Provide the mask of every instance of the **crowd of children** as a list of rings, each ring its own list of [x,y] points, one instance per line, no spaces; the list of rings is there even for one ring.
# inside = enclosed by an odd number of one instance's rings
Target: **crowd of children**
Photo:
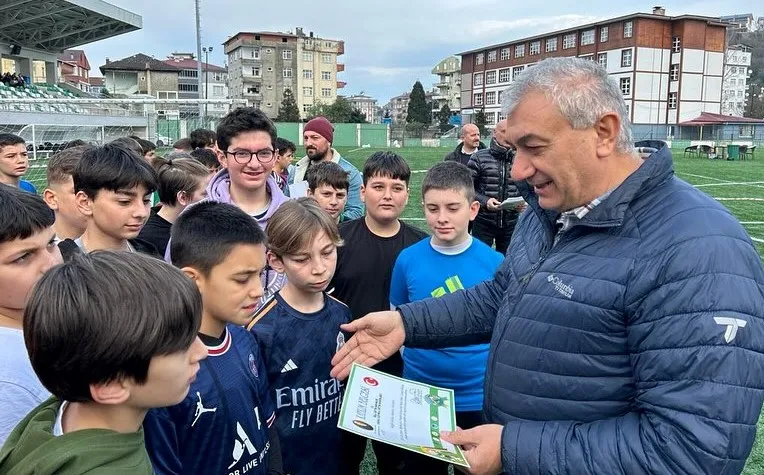
[[[0,255],[0,435],[0,474],[156,473],[161,474],[358,474],[368,440],[337,429],[344,384],[330,376],[331,358],[349,337],[339,327],[368,313],[424,298],[445,295],[490,279],[503,257],[468,234],[468,225],[478,211],[470,170],[456,162],[437,163],[424,177],[422,201],[431,236],[399,219],[409,199],[411,170],[403,157],[392,152],[373,152],[363,167],[360,194],[363,216],[346,215],[351,175],[336,161],[302,160],[308,197],[289,199],[285,194],[296,149],[294,143],[277,137],[275,125],[257,108],[237,108],[220,121],[216,132],[197,130],[162,159],[151,142],[127,136],[101,146],[79,145],[61,151],[48,161],[47,186],[40,197],[21,180],[29,165],[23,138],[0,134]],[[465,428],[479,424],[487,344],[439,350],[407,349],[377,366],[384,372],[455,389],[457,422]],[[447,465],[377,442],[372,444],[380,474],[447,473]]]

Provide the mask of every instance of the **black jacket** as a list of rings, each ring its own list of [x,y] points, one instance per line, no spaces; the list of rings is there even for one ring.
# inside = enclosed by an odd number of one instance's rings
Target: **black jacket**
[[[494,198],[501,202],[510,197],[518,197],[520,194],[514,182],[510,177],[511,166],[514,152],[500,145],[492,138],[489,148],[474,153],[468,163],[469,168],[472,173],[476,195],[476,199],[480,202],[481,208],[476,219],[486,222],[490,222],[501,228],[514,227],[519,214],[516,210],[500,211],[491,211],[487,209],[487,202],[489,198]]]
[[[461,163],[465,165],[468,163],[470,156],[462,153],[462,141],[456,146],[455,150],[451,152],[444,157],[444,161],[456,161]],[[478,146],[478,151],[487,148],[481,141]]]

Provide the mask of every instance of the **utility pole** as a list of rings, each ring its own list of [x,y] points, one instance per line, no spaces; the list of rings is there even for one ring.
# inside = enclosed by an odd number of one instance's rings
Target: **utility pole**
[[[204,100],[208,99],[208,83],[209,83],[208,79],[209,71],[208,54],[212,52],[214,47],[209,46],[207,47],[203,47],[203,51],[205,55],[204,69],[205,87]],[[205,118],[207,117],[208,109],[207,110],[208,105],[205,101]]]
[[[201,0],[195,0],[196,26],[197,52],[198,97],[200,100],[202,97],[202,72],[201,57],[202,53],[201,40],[200,5]],[[206,116],[204,106],[200,101],[199,108],[199,114],[202,119],[202,124],[198,125],[201,127],[206,123]]]

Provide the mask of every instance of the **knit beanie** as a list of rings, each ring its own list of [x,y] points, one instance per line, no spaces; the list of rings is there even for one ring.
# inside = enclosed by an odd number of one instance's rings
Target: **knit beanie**
[[[324,117],[316,117],[307,122],[304,128],[304,132],[313,132],[317,133],[326,139],[329,143],[333,143],[333,132],[334,128],[330,121]]]

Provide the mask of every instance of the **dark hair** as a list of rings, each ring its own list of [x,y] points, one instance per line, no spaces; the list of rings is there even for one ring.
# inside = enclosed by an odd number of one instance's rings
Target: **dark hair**
[[[224,152],[227,151],[232,139],[241,133],[255,131],[260,131],[270,134],[272,145],[274,145],[277,138],[276,128],[272,121],[259,109],[252,107],[239,107],[230,112],[222,119],[217,128],[217,144],[220,150]]]
[[[168,206],[175,206],[177,203],[177,197],[178,193],[183,192],[190,196],[200,187],[200,181],[209,175],[210,171],[204,166],[196,160],[189,158],[168,159],[158,158],[154,160],[158,178],[158,188],[159,200],[164,204]]]
[[[432,189],[439,190],[451,190],[464,192],[465,196],[469,202],[473,202],[475,195],[474,184],[470,170],[467,166],[459,162],[453,161],[443,161],[435,164],[426,173],[421,186],[423,199],[428,190]]]
[[[131,138],[137,142],[141,148],[142,152],[142,156],[156,149],[156,145],[152,142],[134,135],[128,137]]]
[[[0,149],[6,146],[21,144],[25,144],[25,140],[21,137],[17,135],[9,133],[0,133]]]
[[[54,267],[43,276],[32,291],[24,312],[23,327],[25,342],[34,371],[44,386],[54,395],[63,400],[75,402],[92,402],[90,384],[108,383],[123,378],[130,378],[139,384],[145,383],[152,358],[187,350],[195,339],[201,323],[202,301],[197,286],[179,270],[157,259],[136,253],[107,251],[78,255],[69,262]]]
[[[177,149],[181,149],[185,151],[192,151],[191,142],[189,138],[182,138],[173,143],[173,148]]]
[[[206,275],[216,266],[225,260],[236,245],[256,245],[265,243],[265,234],[254,219],[236,206],[219,202],[203,201],[189,208],[181,214],[173,225],[171,231],[170,252],[173,265],[180,268],[191,267]]]
[[[75,147],[90,145],[85,141],[80,139],[75,139],[65,143],[63,147],[64,150]]]
[[[311,164],[305,175],[305,179],[308,184],[308,188],[312,191],[323,185],[328,185],[336,189],[343,189],[348,190],[349,184],[348,172],[344,171],[340,165],[330,161],[323,161],[315,164]]]
[[[92,200],[96,197],[98,192],[103,189],[115,192],[132,188],[142,184],[146,189],[147,193],[151,193],[157,189],[157,178],[155,170],[140,156],[127,148],[113,143],[91,148],[84,152],[73,173],[73,179],[75,192],[84,191]]]
[[[48,186],[52,183],[62,183],[73,176],[74,171],[85,151],[92,147],[87,145],[68,147],[53,155],[48,162],[46,172]]]
[[[296,147],[294,143],[284,138],[278,137],[275,142],[275,148],[279,154],[285,154],[290,149],[293,153],[296,152]]]
[[[52,211],[40,196],[19,189],[11,185],[0,184],[0,244],[18,239],[25,239],[47,228],[53,226],[55,218]]]
[[[317,203],[314,199],[307,197],[302,197],[282,203],[268,221],[266,228],[267,239],[269,251],[279,257],[297,254],[311,243],[322,230],[336,246],[341,246],[343,242],[338,230],[337,224]]]
[[[138,141],[137,141],[131,137],[120,137],[110,142],[110,144],[117,145],[127,148],[142,157],[145,155],[141,146]]]
[[[215,170],[221,167],[221,165],[215,152],[209,149],[203,148],[199,148],[192,151],[190,156],[202,164],[209,169]]]
[[[408,185],[411,175],[411,171],[409,166],[403,157],[390,151],[379,151],[372,154],[365,162],[363,172],[363,184],[366,185],[369,179],[373,177],[379,176],[402,180]]]
[[[190,145],[192,149],[204,148],[211,145],[214,145],[216,140],[216,133],[212,130],[199,128],[191,132],[189,136]]]

